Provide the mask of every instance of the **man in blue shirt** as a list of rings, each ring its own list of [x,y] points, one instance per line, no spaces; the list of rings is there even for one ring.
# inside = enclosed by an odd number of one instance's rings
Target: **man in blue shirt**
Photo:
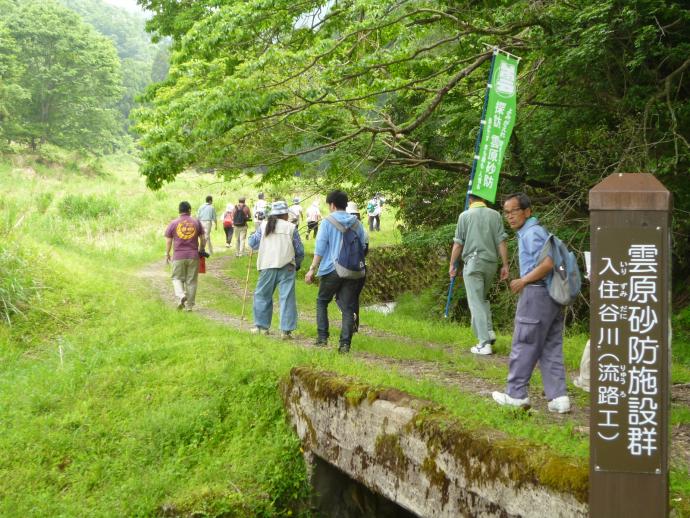
[[[571,407],[566,388],[563,358],[563,316],[562,307],[550,298],[545,281],[552,271],[554,264],[552,258],[548,255],[539,263],[541,253],[549,234],[532,215],[530,198],[523,193],[509,194],[504,203],[504,215],[512,229],[517,230],[519,256],[520,278],[511,281],[510,286],[512,292],[520,295],[517,305],[506,392],[493,392],[493,399],[502,406],[529,407],[528,388],[530,379],[535,366],[539,361],[549,412],[568,413]]]
[[[213,205],[213,199],[210,195],[206,197],[206,203],[199,208],[197,216],[204,230],[205,238],[208,245],[208,251],[211,255],[213,252],[213,248],[211,240],[211,233],[214,222],[217,230],[217,217],[215,209]]]
[[[328,305],[336,294],[342,311],[342,322],[339,347],[339,353],[349,353],[354,325],[354,313],[358,303],[361,279],[352,279],[340,278],[335,270],[335,263],[341,247],[343,235],[328,219],[323,219],[316,238],[314,259],[305,277],[305,282],[310,285],[316,276],[320,277],[317,299],[317,346],[326,346],[329,335],[329,324],[327,312]],[[332,217],[343,226],[349,228],[356,232],[362,247],[366,241],[366,235],[362,226],[357,217],[346,212],[348,201],[347,194],[339,190],[335,190],[328,194],[326,200]]]

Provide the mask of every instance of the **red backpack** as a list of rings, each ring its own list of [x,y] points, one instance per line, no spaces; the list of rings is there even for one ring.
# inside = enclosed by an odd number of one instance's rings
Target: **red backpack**
[[[231,211],[227,211],[225,214],[223,222],[223,226],[226,228],[232,227],[233,225],[233,214]]]

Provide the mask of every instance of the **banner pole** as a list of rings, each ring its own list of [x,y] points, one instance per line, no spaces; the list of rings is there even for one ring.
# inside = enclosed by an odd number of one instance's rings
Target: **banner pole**
[[[465,202],[464,210],[467,210],[469,206],[469,195],[471,191],[473,181],[477,162],[479,157],[479,152],[488,103],[489,93],[492,86],[491,84],[493,73],[495,58],[499,50],[494,46],[492,59],[490,64],[487,85],[485,93],[485,97],[480,122],[480,126],[476,140],[475,145],[472,165]],[[458,274],[459,262],[456,262],[456,277],[451,277],[444,312],[444,318],[448,318],[451,304],[453,291]]]

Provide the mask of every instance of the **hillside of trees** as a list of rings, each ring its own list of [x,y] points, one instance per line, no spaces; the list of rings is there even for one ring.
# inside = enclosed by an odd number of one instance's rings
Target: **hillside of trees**
[[[45,142],[71,149],[81,149],[93,152],[110,152],[125,143],[129,125],[128,118],[137,97],[153,80],[163,80],[167,74],[167,43],[153,45],[144,29],[143,16],[128,13],[97,0],[33,1],[0,0],[0,138],[7,144],[11,142],[27,145],[33,149]]]

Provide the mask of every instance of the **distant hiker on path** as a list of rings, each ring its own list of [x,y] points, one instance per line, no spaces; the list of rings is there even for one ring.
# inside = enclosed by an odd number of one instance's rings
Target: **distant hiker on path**
[[[261,191],[258,195],[258,200],[254,208],[254,217],[255,229],[258,229],[266,217],[267,207],[267,203],[264,198],[264,195]]]
[[[299,269],[304,258],[304,249],[296,225],[288,221],[288,207],[285,201],[277,201],[272,204],[267,220],[262,223],[257,231],[249,237],[249,244],[254,251],[258,249],[257,268],[260,272],[254,294],[253,312],[255,326],[251,329],[252,333],[267,334],[270,329],[273,311],[273,296],[276,286],[279,290],[281,339],[292,339],[291,333],[297,327],[297,310],[295,292],[296,271]]]
[[[208,252],[212,254],[213,252],[213,248],[211,240],[211,233],[214,222],[217,230],[218,225],[216,212],[213,206],[213,199],[210,195],[206,197],[206,203],[199,208],[197,216],[201,223],[204,230],[205,237],[208,248]]]
[[[345,211],[348,203],[347,194],[337,189],[327,195],[326,202],[329,207],[330,215],[323,221],[316,239],[314,259],[305,277],[306,284],[311,284],[317,274],[320,280],[317,301],[317,336],[316,346],[326,346],[329,335],[329,323],[327,309],[333,297],[337,296],[342,309],[342,324],[338,352],[347,353],[350,349],[354,325],[354,313],[358,303],[361,278],[364,274],[364,243],[368,240],[359,220]],[[357,275],[359,278],[348,278],[343,275]]]
[[[509,276],[508,254],[505,240],[507,236],[501,216],[497,211],[487,207],[485,200],[477,196],[469,195],[470,204],[468,209],[459,215],[450,259],[449,274],[451,278],[456,277],[458,260],[462,257],[463,265],[462,273],[468,304],[470,310],[472,330],[479,342],[470,349],[472,353],[480,355],[489,355],[493,353],[492,347],[496,338],[493,327],[488,295],[496,274],[499,256],[502,263],[500,271],[500,280],[507,280]]]
[[[532,215],[530,198],[523,193],[508,195],[504,203],[504,214],[511,228],[517,231],[520,277],[510,282],[511,292],[520,295],[516,311],[512,345],[509,362],[509,370],[506,393],[492,392],[493,399],[501,405],[524,407],[529,405],[528,390],[529,382],[535,366],[539,362],[546,397],[549,401],[548,408],[550,412],[567,413],[572,409],[566,389],[565,370],[563,360],[563,329],[564,323],[562,307],[551,298],[546,287],[546,278],[553,270],[553,259],[548,255],[538,264],[539,258],[549,234]]]
[[[232,244],[232,239],[234,230],[233,225],[233,221],[234,205],[231,203],[227,205],[227,206],[225,211],[222,216],[223,220],[223,226],[226,237],[226,247],[230,248]]]
[[[245,204],[246,199],[243,197],[239,197],[238,204],[234,207],[233,218],[233,222],[234,232],[236,236],[236,256],[239,257],[244,254],[248,223],[251,219],[250,211],[249,207]]]
[[[367,212],[370,232],[376,231],[380,231],[380,217],[382,210],[382,202],[379,193],[376,193],[374,197],[368,202],[367,207]]]
[[[177,308],[191,311],[195,303],[199,265],[199,253],[205,249],[205,243],[204,230],[199,221],[191,216],[191,206],[188,202],[184,201],[179,204],[179,217],[173,220],[165,230],[166,244],[166,263],[172,262],[172,282],[177,303]],[[174,251],[171,259],[171,247]]]
[[[295,224],[298,228],[300,226],[302,218],[303,209],[300,203],[300,199],[296,196],[293,200],[293,204],[289,207],[288,212],[288,221]]]
[[[306,216],[307,225],[306,240],[309,240],[309,235],[312,230],[315,238],[316,238],[318,231],[319,223],[322,218],[320,209],[318,201],[314,200],[309,208],[307,209]]]

